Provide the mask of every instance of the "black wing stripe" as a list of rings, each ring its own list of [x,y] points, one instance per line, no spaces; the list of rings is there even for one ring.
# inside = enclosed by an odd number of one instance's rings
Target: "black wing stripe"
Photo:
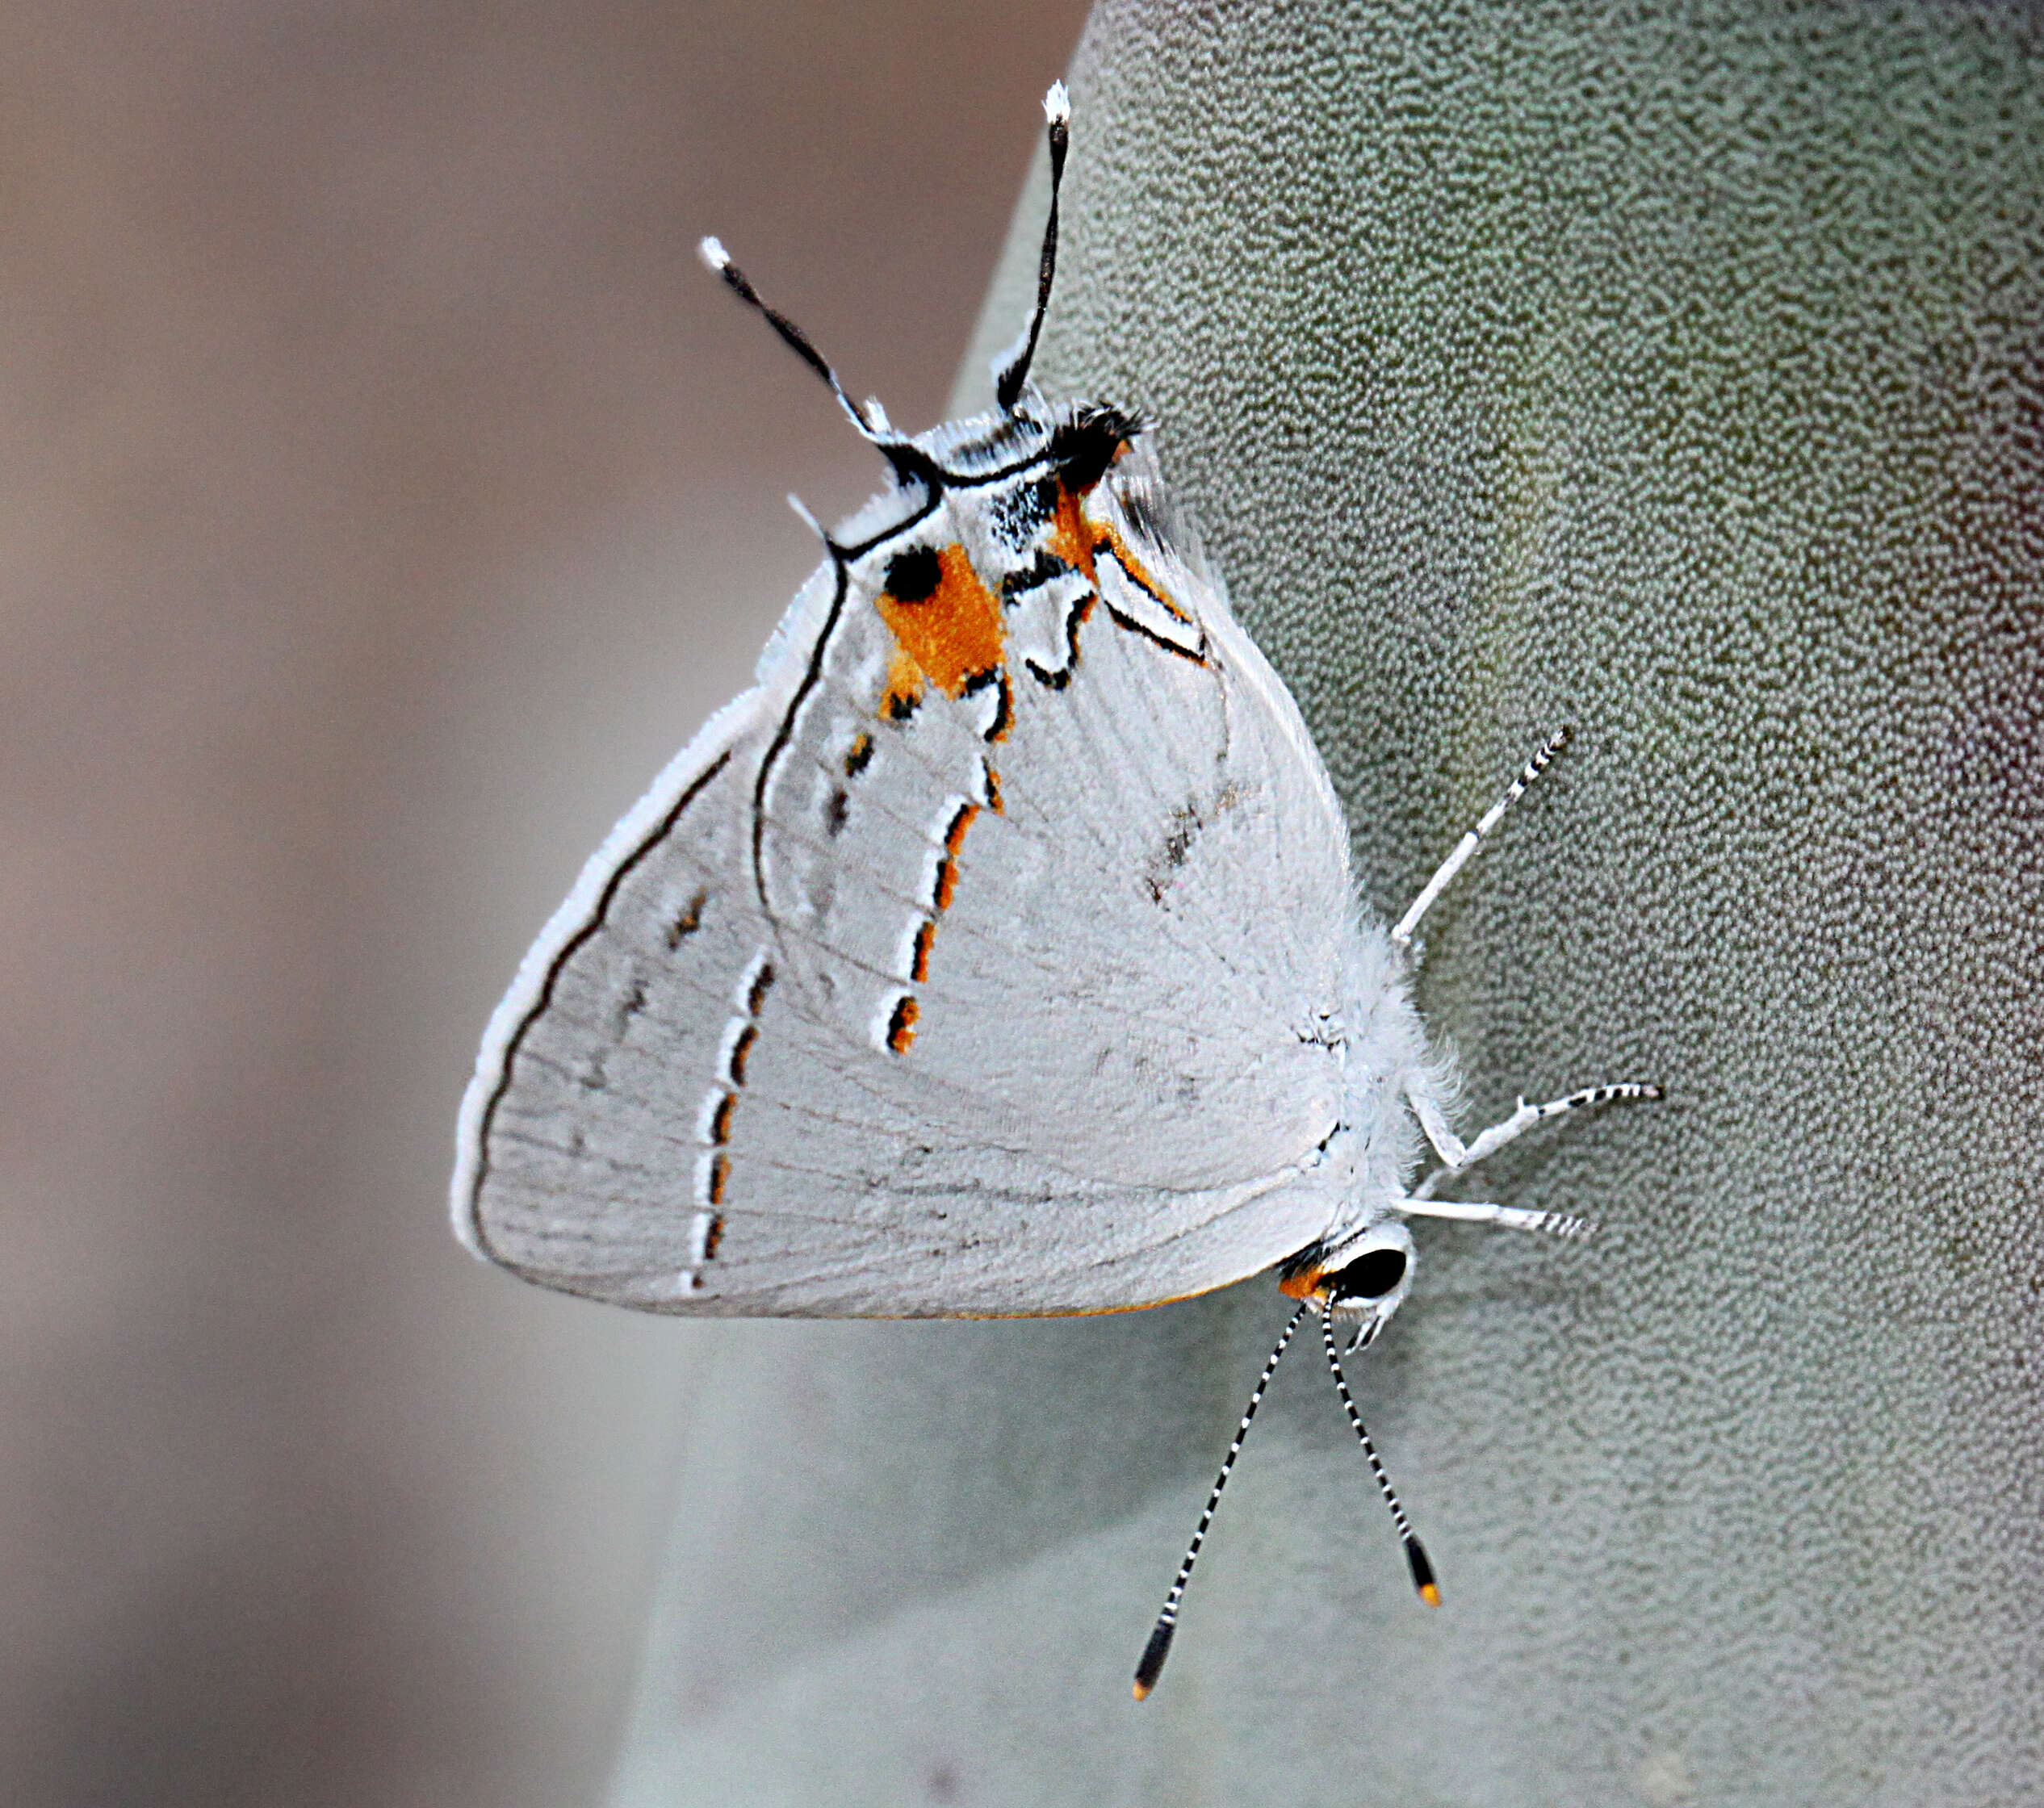
[[[480,1214],[481,1195],[490,1174],[489,1146],[496,1112],[510,1087],[513,1068],[527,1034],[551,1004],[559,977],[566,965],[607,923],[609,912],[625,881],[651,852],[671,835],[690,806],[730,763],[733,751],[727,747],[685,790],[645,839],[612,872],[588,920],[555,954],[537,996],[505,1044],[496,1082],[480,1117],[476,1136],[476,1170],[468,1202],[469,1220],[478,1247],[488,1246]]]

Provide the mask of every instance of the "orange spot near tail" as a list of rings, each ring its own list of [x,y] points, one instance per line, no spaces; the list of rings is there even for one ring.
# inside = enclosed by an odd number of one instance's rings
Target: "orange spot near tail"
[[[883,718],[898,721],[907,720],[921,702],[924,689],[924,675],[914,660],[898,649],[890,664],[887,685],[882,702],[881,713]]]

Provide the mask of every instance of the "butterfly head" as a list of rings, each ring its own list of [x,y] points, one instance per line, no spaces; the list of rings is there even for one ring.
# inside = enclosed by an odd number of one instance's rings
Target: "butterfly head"
[[[1376,1339],[1404,1300],[1411,1285],[1417,1252],[1408,1228],[1401,1220],[1386,1217],[1353,1237],[1333,1245],[1316,1245],[1284,1266],[1280,1279],[1280,1290],[1289,1297],[1319,1304],[1353,1329],[1349,1349],[1364,1348]]]
[[[1141,417],[1108,404],[1080,403],[1066,410],[1053,430],[1049,450],[1066,489],[1076,495],[1091,488],[1109,467],[1126,451],[1148,425]]]

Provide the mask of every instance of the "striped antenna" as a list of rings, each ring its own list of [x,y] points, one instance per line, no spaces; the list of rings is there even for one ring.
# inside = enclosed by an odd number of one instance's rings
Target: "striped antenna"
[[[1342,1370],[1333,1329],[1331,1308],[1321,1308],[1323,1339],[1327,1362],[1345,1410],[1401,1537],[1415,1588],[1424,1602],[1430,1607],[1439,1607],[1441,1598],[1431,1565],[1405,1514],[1359,1415]]]
[[[1180,1602],[1221,1494],[1272,1375],[1309,1306],[1303,1301],[1288,1321],[1258,1380],[1208,1498],[1187,1549],[1136,1668],[1133,1693],[1137,1701],[1147,1698],[1159,1678],[1171,1644]]]

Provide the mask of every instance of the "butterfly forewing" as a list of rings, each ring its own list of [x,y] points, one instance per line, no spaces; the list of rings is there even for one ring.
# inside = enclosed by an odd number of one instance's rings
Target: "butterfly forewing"
[[[476,1246],[536,1280],[643,1307],[723,1312],[1020,1312],[1114,1308],[1204,1289],[1260,1269],[1316,1234],[1326,1204],[1297,1174],[1336,1121],[1340,1074],[1320,1027],[1338,1002],[1349,885],[1340,814],[1294,709],[1203,574],[1154,522],[1153,471],[1134,451],[1078,494],[1048,459],[1019,458],[1005,476],[915,497],[805,587],[751,692],[710,726],[594,860],[493,1023],[466,1111],[456,1207]]]

